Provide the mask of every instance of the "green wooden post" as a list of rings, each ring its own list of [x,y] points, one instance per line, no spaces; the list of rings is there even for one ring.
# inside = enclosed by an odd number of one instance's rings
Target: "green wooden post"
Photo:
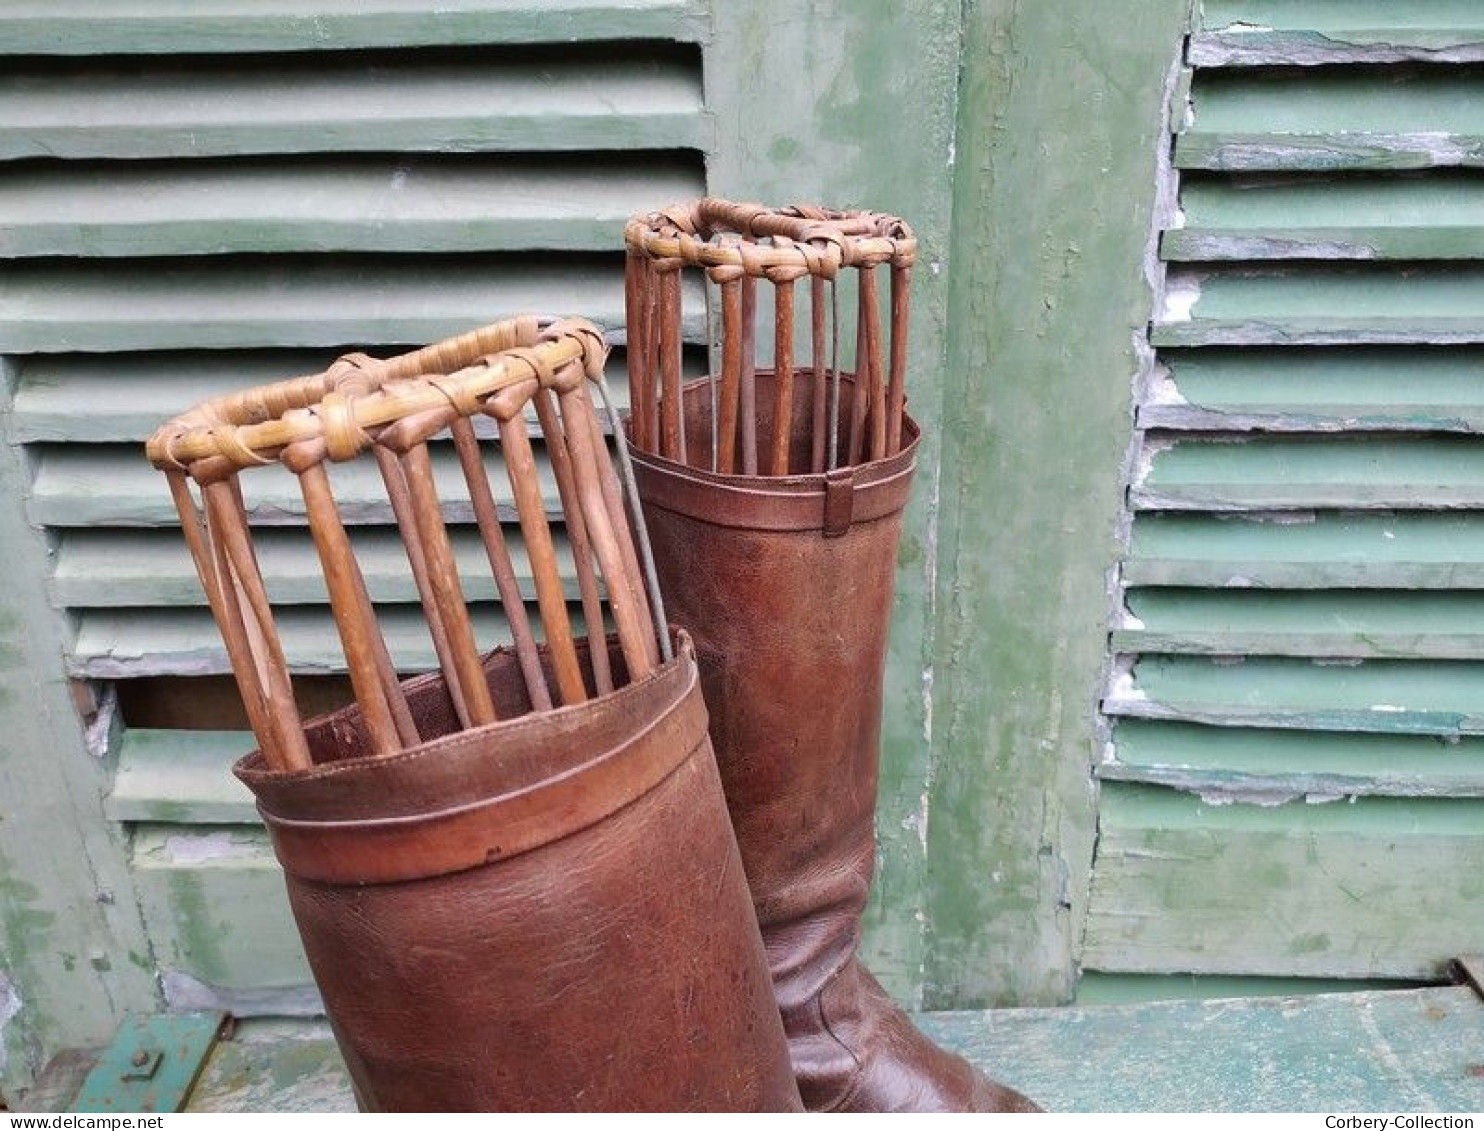
[[[63,1047],[104,1043],[125,1011],[149,1011],[158,1007],[153,968],[129,872],[121,827],[103,818],[102,801],[111,771],[110,763],[88,754],[62,666],[63,622],[47,601],[48,547],[25,513],[30,471],[7,429],[0,452],[0,558],[5,564],[5,584],[0,587],[0,716],[5,722],[0,744],[0,1083],[7,1093],[26,1086],[47,1057]],[[15,377],[14,362],[0,361],[0,422],[9,420]]]
[[[709,185],[717,194],[772,203],[815,201],[839,207],[867,207],[899,213],[912,223],[922,243],[913,285],[910,408],[925,430],[912,506],[905,519],[885,698],[883,775],[878,811],[878,874],[867,922],[867,955],[873,969],[900,999],[919,1003],[925,941],[922,892],[926,871],[930,759],[936,499],[954,110],[960,24],[959,3],[925,0],[903,5],[824,0],[805,5],[785,0],[717,4],[705,64],[707,107],[715,117],[716,141],[709,165]]]
[[[1096,710],[1105,658],[1109,571],[1117,557],[1122,468],[1129,447],[1131,387],[1147,358],[1136,343],[1150,315],[1156,161],[1169,140],[1161,124],[1188,15],[1188,0],[1112,0],[1094,5],[1051,5],[979,0],[966,7],[955,171],[934,650],[934,744],[928,839],[926,1006],[1065,1001],[1074,988],[1095,826],[1091,765],[1101,752]]]

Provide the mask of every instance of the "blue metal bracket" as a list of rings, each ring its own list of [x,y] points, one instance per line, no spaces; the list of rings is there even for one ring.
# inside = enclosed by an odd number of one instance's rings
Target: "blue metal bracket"
[[[71,1109],[75,1112],[175,1112],[182,1109],[226,1021],[227,1014],[213,1011],[130,1016],[123,1022],[84,1081]]]

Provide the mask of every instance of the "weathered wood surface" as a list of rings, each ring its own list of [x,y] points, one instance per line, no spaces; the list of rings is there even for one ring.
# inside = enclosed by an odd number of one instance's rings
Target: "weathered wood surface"
[[[1174,654],[1298,656],[1322,659],[1409,657],[1428,659],[1484,659],[1484,595],[1476,591],[1285,591],[1248,588],[1214,589],[1161,587],[1128,591],[1123,622],[1112,632],[1113,651]]]
[[[1363,0],[1205,0],[1189,48],[1189,62],[1200,67],[1299,66],[1417,61],[1431,63],[1464,63],[1484,60],[1484,24],[1471,0],[1386,0],[1385,4]]]
[[[1472,1112],[1484,1105],[1484,1082],[1476,1068],[1484,1059],[1484,1007],[1470,988],[1453,987],[1292,997],[1157,1002],[1137,1005],[927,1013],[915,1018],[925,1031],[995,1076],[1027,1092],[1051,1112]],[[186,1110],[199,1112],[352,1111],[356,1109],[342,1061],[324,1022],[249,1020],[240,1024],[233,1039],[216,1045]],[[54,1089],[51,1109],[63,1108],[69,1093],[64,1085]]]
[[[149,464],[134,445],[76,445],[45,449],[39,458],[28,511],[35,522],[54,527],[121,527],[172,528],[179,522],[161,473]],[[329,474],[344,523],[354,526],[391,524],[395,519],[375,461],[361,459],[331,466]],[[253,523],[265,526],[302,526],[305,521],[304,497],[292,473],[281,467],[264,466],[241,478],[248,514]],[[451,443],[440,441],[431,447],[433,467],[446,522],[473,523],[473,511],[468,489]],[[513,523],[516,517],[508,475],[497,448],[484,451],[487,476],[502,521]],[[550,519],[560,519],[554,479],[543,451],[537,465]]]
[[[1101,794],[1099,847],[1082,962],[1099,970],[1327,977],[1439,979],[1453,956],[1468,952],[1484,929],[1484,830],[1477,800],[1466,798],[1327,797],[1214,790],[1202,796],[1157,786],[1105,782]]]
[[[126,861],[123,830],[99,819],[112,765],[88,754],[57,647],[64,626],[44,598],[48,548],[23,511],[23,487],[29,472],[23,450],[4,433],[14,386],[14,367],[0,360],[0,484],[0,551],[8,574],[0,601],[0,712],[4,736],[0,741],[0,1078],[7,1093],[28,1081],[51,1053],[63,1047],[104,1044],[124,1010],[148,1011],[157,1007],[157,991],[148,958],[149,946]]]
[[[1262,657],[1238,658],[1155,655],[1138,658],[1130,670],[1117,668],[1102,707],[1113,716],[1175,719],[1226,726],[1253,726],[1328,732],[1432,735],[1447,739],[1484,734],[1484,665],[1457,661],[1389,660],[1318,662],[1302,658]]]
[[[13,0],[0,11],[0,43],[6,53],[50,55],[228,53],[512,43],[572,42],[629,39],[698,39],[705,33],[705,5],[692,0],[442,0],[434,6],[409,0],[313,0],[307,4],[272,0],[150,0],[126,4]]]
[[[240,1016],[320,1013],[321,1009],[287,902],[282,873],[263,829],[238,826],[199,830],[147,825],[135,829],[132,860],[139,898],[167,1003],[175,1009],[222,1008]]]
[[[1156,437],[1146,444],[1145,459],[1130,490],[1130,500],[1136,510],[1252,511],[1337,509],[1364,510],[1414,509],[1425,510],[1484,508],[1484,447],[1470,437],[1453,435],[1405,436],[1262,436],[1238,439],[1221,435]]]
[[[640,161],[628,155],[606,155],[579,163],[528,158],[435,156],[313,157],[289,161],[71,163],[63,168],[26,166],[0,170],[0,211],[8,220],[0,235],[0,256],[138,256],[325,251],[435,252],[556,250],[608,251],[622,245],[622,224],[631,214],[653,208],[656,200],[670,201],[704,193],[700,165],[688,155],[661,154]]]
[[[190,675],[223,674],[231,671],[225,650],[207,609],[157,608],[153,609],[89,609],[78,612],[75,634],[65,657],[68,672],[78,677],[108,679],[167,674]],[[328,606],[300,606],[284,609],[275,618],[290,670],[301,674],[339,674],[348,670]],[[420,606],[414,604],[377,607],[378,620],[396,669],[404,673],[428,671],[439,666]],[[498,605],[485,603],[469,606],[478,645],[486,649],[510,641],[508,624]],[[580,604],[568,609],[576,632],[581,632]]]
[[[570,47],[495,47],[432,55],[289,54],[267,58],[173,56],[142,67],[120,59],[11,64],[0,78],[0,159],[38,158],[109,159],[179,158],[337,152],[503,152],[697,149],[709,146],[711,120],[703,112],[701,79],[694,50],[651,41],[620,52],[596,52]]]
[[[1175,80],[1187,4],[1143,0],[1089,5],[970,5],[957,147],[942,480],[931,486],[941,505],[933,663],[923,674],[932,698],[934,773],[923,810],[930,860],[927,1005],[1066,1000],[1072,991],[1095,827],[1088,770],[1100,742],[1093,705],[1104,659],[1107,571],[1116,557],[1121,467],[1127,453],[1130,385],[1147,361],[1135,347],[1132,329],[1147,322],[1151,300],[1146,264],[1159,153],[1168,146],[1161,115]]]
[[[1447,988],[1305,997],[1155,1003],[1130,1006],[926,1014],[920,1020],[928,1032],[1055,1111],[1114,1112],[1286,1112],[1472,1112],[1484,1107],[1484,1079],[1476,1070],[1484,1060],[1484,1007],[1470,988]]]
[[[104,802],[104,812],[112,821],[129,821],[168,825],[256,825],[260,821],[251,794],[230,772],[231,764],[257,745],[250,731],[197,731],[140,729],[128,728],[122,735],[112,787]]]
[[[1484,797],[1484,741],[1423,735],[1307,732],[1128,718],[1120,723],[1113,755],[1095,768],[1100,779],[1154,783],[1210,797],[1263,797],[1274,800],[1302,796]]]
[[[1471,512],[1393,513],[1373,514],[1302,512],[1295,514],[1220,515],[1150,514],[1136,524],[1123,570],[1124,582],[1131,586],[1198,586],[1214,589],[1271,588],[1289,590],[1333,589],[1484,590],[1484,522]]]
[[[0,284],[0,350],[17,353],[94,352],[207,348],[336,347],[354,343],[414,343],[432,340],[501,318],[534,310],[578,313],[608,327],[622,324],[621,255],[578,255],[522,261],[499,255],[404,257],[368,254],[321,257],[250,256],[124,261],[40,260],[8,265]],[[701,294],[694,292],[686,332],[698,338],[705,330]]]
[[[65,532],[59,540],[48,590],[58,607],[205,606],[206,600],[182,539],[173,531],[146,532],[89,529]],[[278,605],[322,604],[327,600],[322,569],[307,531],[265,528],[254,532],[254,542],[269,591]],[[352,528],[352,543],[372,601],[380,603],[405,603],[419,600],[407,561],[405,545],[394,530],[377,527]],[[476,530],[455,526],[448,533],[467,599],[478,602],[498,599],[486,552]],[[523,595],[532,600],[535,590],[518,526],[503,529]],[[568,595],[575,598],[578,592],[563,527],[552,531]]]

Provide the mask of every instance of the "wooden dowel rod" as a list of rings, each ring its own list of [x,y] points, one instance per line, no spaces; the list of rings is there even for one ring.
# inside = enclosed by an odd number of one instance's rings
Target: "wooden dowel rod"
[[[283,760],[291,770],[307,769],[311,764],[286,664],[265,589],[251,545],[245,511],[232,479],[201,486],[212,542],[221,548],[224,555],[218,558],[218,574],[222,581],[222,589],[239,613],[265,698],[269,726],[273,728]],[[250,616],[241,616],[244,601]]]
[[[587,623],[587,633],[593,644],[591,651],[594,680],[597,694],[607,694],[614,688],[607,649],[601,646],[603,616],[601,596],[593,566],[593,553],[575,476],[572,456],[561,418],[552,400],[552,393],[545,388],[537,390],[532,399],[541,425],[548,455],[557,484],[578,580],[584,619]],[[610,594],[613,583],[611,578],[607,578]]]
[[[756,279],[745,274],[741,281],[741,367],[740,390],[741,463],[743,474],[756,475],[758,470],[757,451],[757,413],[755,381],[756,361]]]
[[[298,473],[311,534],[319,555],[334,618],[347,662],[352,687],[361,712],[372,752],[378,754],[394,753],[402,747],[378,666],[370,635],[379,632],[371,609],[361,603],[360,571],[333,497],[324,464],[314,462]]]
[[[222,636],[251,728],[270,769],[281,772],[291,769],[280,751],[275,730],[269,723],[265,699],[258,677],[257,667],[250,654],[239,609],[227,600],[216,556],[223,556],[220,548],[211,545],[184,475],[178,472],[168,472],[167,481],[180,518],[185,539],[213,615]]]
[[[670,459],[684,462],[684,456],[681,396],[681,329],[680,274],[678,270],[666,270],[659,275],[661,301],[659,315],[662,434],[661,454]]]
[[[788,458],[792,429],[794,373],[793,349],[794,329],[794,284],[791,280],[775,284],[775,397],[771,460],[771,473],[775,476],[786,476],[789,470]]]
[[[548,710],[552,704],[542,668],[540,655],[514,569],[473,425],[467,417],[457,417],[449,426],[466,483],[486,554],[511,633],[523,679],[533,708],[537,710]]]
[[[409,562],[439,666],[461,727],[467,728],[473,725],[457,674],[449,641],[440,615],[420,538],[413,505],[402,466],[393,452],[379,445],[373,445],[372,450],[383,479]]]
[[[573,641],[571,626],[538,480],[536,464],[523,418],[517,413],[499,423],[501,443],[536,587],[537,598],[550,658],[556,675],[558,697],[564,706],[584,701],[586,693]]]
[[[825,471],[828,425],[827,386],[825,374],[826,345],[825,340],[825,279],[817,275],[810,278],[812,409],[812,434],[810,464],[811,473],[819,473]]]
[[[851,386],[850,407],[850,425],[846,450],[842,466],[852,466],[861,462],[864,452],[864,435],[869,403],[869,350],[866,333],[866,318],[864,310],[864,285],[858,287],[855,348],[854,380]],[[865,271],[857,270],[858,280],[863,279]]]
[[[655,623],[645,584],[645,577],[633,538],[618,476],[611,459],[602,457],[598,462],[599,482],[604,503],[622,555],[624,581],[631,586],[637,607],[650,630],[645,636],[646,652],[652,663],[659,663],[658,641],[655,636]],[[607,440],[591,400],[585,397],[574,406],[579,416],[578,424],[585,420],[592,438],[593,451],[607,456]],[[568,424],[569,429],[578,425]]]
[[[870,424],[869,453],[872,460],[884,458],[887,448],[887,393],[885,387],[880,309],[875,267],[867,267],[860,271],[860,303],[865,332],[868,380],[867,385],[868,416]]]
[[[473,726],[487,725],[496,721],[496,714],[468,616],[467,607],[444,524],[427,444],[415,444],[400,455],[432,585],[433,595],[446,631],[453,662]]]
[[[639,252],[631,250],[626,253],[625,270],[626,354],[629,385],[629,399],[633,442],[640,450],[651,451],[649,405],[653,391],[653,374],[649,367],[649,353],[646,342],[648,326],[648,259]]]
[[[733,474],[736,467],[736,448],[739,431],[739,409],[741,362],[741,279],[731,279],[721,284],[723,330],[722,334],[723,348],[720,404],[718,468],[721,474]]]
[[[908,335],[910,268],[903,266],[892,265],[890,279],[890,376],[888,394],[888,417],[887,454],[896,454],[901,448],[904,409]]]
[[[647,674],[653,666],[653,659],[648,646],[653,643],[653,627],[638,601],[638,576],[627,568],[602,488],[603,477],[594,445],[595,430],[586,417],[592,410],[584,392],[578,389],[562,394],[564,416],[572,423],[567,431],[577,490],[594,551],[601,563],[624,657],[631,680]],[[596,652],[602,639],[602,624],[588,624],[588,633]]]

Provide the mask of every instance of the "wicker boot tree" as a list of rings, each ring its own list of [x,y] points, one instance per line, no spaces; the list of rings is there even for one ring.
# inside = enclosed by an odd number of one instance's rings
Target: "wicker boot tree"
[[[855,957],[873,866],[882,687],[897,545],[914,466],[918,427],[905,413],[909,273],[917,247],[908,225],[889,215],[800,207],[778,210],[708,199],[631,220],[626,230],[632,436],[637,477],[668,613],[696,642],[722,780],[762,930],[801,1094],[810,1111],[1034,1111],[1032,1103],[927,1041]],[[681,270],[700,267],[721,292],[721,371],[685,385],[680,379]],[[773,366],[759,369],[755,355],[758,292],[765,281],[772,287]],[[807,285],[808,366],[797,364],[795,318],[799,285]],[[843,326],[835,289],[841,275],[854,275],[856,301]],[[853,373],[840,371],[841,336],[855,341]],[[882,317],[881,272],[889,273],[888,314]]]
[[[283,868],[298,927],[362,1106],[376,1110],[797,1110],[799,1101],[769,986],[765,960],[714,766],[691,642],[659,623],[588,386],[601,378],[606,346],[590,324],[520,318],[385,361],[352,354],[325,372],[209,401],[168,423],[149,441],[149,457],[166,475],[260,747],[235,768],[255,794]],[[279,462],[298,478],[356,700],[350,708],[303,724],[243,505],[240,475]],[[376,461],[404,543],[438,662],[438,672],[399,683],[326,467],[362,456]],[[451,437],[508,624],[511,645],[486,654],[474,637],[432,473],[429,441]],[[538,627],[523,604],[473,419],[493,417],[535,585]],[[546,508],[556,502],[566,525],[589,639],[574,637]],[[534,408],[559,499],[544,499],[524,410]]]

